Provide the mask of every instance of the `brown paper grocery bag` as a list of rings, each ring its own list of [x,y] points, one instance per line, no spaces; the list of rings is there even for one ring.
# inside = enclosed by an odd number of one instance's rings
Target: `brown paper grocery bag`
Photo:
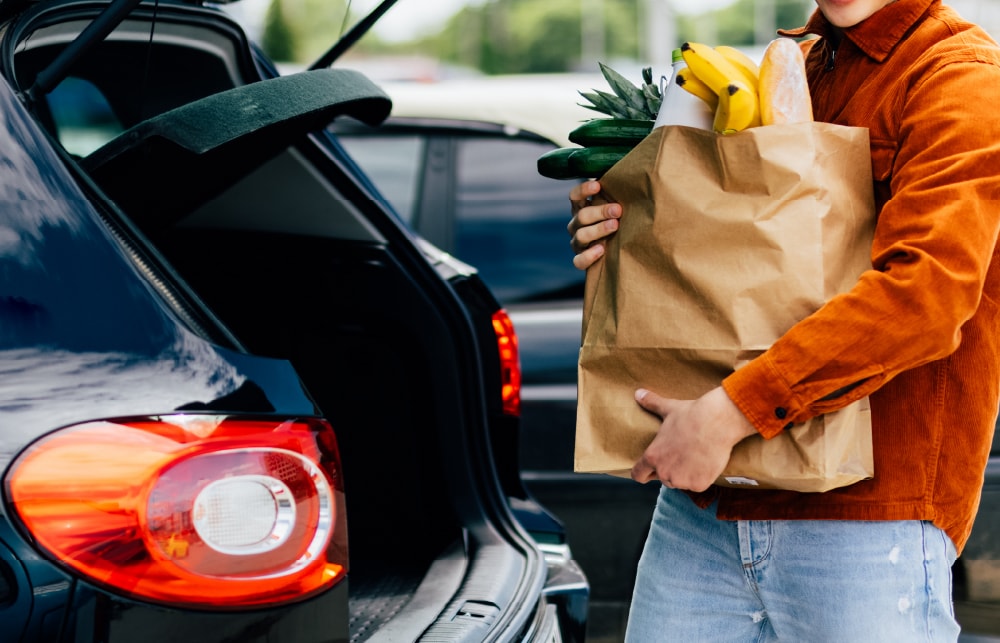
[[[822,306],[828,299],[851,288],[864,270],[869,269],[874,215],[868,130],[822,123],[755,127],[727,137],[690,127],[670,126],[658,128],[600,179],[606,196],[624,207],[619,231],[608,241],[606,256],[588,271],[580,358],[575,470],[627,476],[658,429],[660,421],[635,403],[634,392],[640,386],[677,399],[694,399],[719,384],[729,373],[765,350],[790,327]],[[873,477],[870,413],[867,398],[793,428],[768,441],[756,435],[738,444],[718,485],[824,491]]]

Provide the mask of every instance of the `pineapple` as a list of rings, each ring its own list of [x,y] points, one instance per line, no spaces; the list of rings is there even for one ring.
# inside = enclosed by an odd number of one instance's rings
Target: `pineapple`
[[[636,120],[655,120],[662,100],[661,90],[653,83],[652,70],[649,66],[642,70],[643,84],[639,87],[605,64],[598,62],[599,66],[613,93],[597,90],[590,92],[578,92],[591,103],[580,105],[614,118]]]

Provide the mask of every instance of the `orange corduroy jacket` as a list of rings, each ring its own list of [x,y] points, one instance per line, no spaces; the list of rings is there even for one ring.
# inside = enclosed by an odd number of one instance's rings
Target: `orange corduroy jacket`
[[[875,465],[874,479],[822,494],[715,488],[695,497],[703,505],[718,497],[720,519],[777,519],[928,520],[945,530],[960,552],[967,541],[979,502],[1000,396],[1000,261],[996,260],[1000,221],[1000,50],[990,37],[937,0],[897,0],[837,37],[818,11],[804,28],[780,33],[791,36],[819,35],[807,52],[806,64],[816,120],[869,128],[878,215],[872,252],[872,266],[852,290],[835,298],[793,328],[760,357],[727,378],[722,386],[764,437],[772,437],[788,425],[841,407],[868,394],[871,400]]]

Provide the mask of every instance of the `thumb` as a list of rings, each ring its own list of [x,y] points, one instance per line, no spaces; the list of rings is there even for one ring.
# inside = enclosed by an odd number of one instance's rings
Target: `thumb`
[[[665,418],[672,408],[671,400],[665,398],[645,389],[638,389],[635,393],[635,398],[637,402],[641,407],[650,412],[655,414],[661,418]]]

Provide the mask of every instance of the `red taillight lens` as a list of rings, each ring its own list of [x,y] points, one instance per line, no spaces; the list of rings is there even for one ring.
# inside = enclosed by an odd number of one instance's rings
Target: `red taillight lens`
[[[120,421],[94,422],[58,431],[35,443],[15,461],[7,478],[8,497],[27,531],[52,557],[111,590],[165,604],[230,609],[298,600],[330,586],[343,578],[347,561],[343,494],[336,443],[329,426],[321,420],[278,420],[178,415]]]
[[[521,366],[519,357],[517,336],[513,324],[506,311],[502,309],[493,314],[492,320],[497,339],[501,368],[503,409],[505,413],[512,415],[520,415],[521,407]]]

